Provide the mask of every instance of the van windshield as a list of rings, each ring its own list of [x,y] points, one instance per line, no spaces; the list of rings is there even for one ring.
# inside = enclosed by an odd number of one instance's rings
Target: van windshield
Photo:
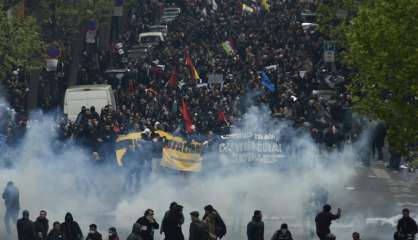
[[[158,43],[160,41],[160,37],[158,36],[143,36],[145,37],[141,37],[141,43]]]

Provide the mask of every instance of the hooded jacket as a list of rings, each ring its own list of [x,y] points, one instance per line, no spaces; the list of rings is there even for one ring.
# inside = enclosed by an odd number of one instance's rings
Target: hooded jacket
[[[142,240],[141,236],[140,235],[141,228],[140,224],[136,223],[133,226],[131,234],[128,236],[127,240]]]
[[[264,240],[264,224],[261,220],[257,219],[255,216],[251,219],[253,220],[249,222],[247,226],[247,234],[248,240]]]
[[[65,236],[66,240],[81,240],[83,239],[83,235],[78,223],[75,221],[74,221],[71,213],[67,213],[65,216],[65,222],[63,223],[62,224],[61,228]]]

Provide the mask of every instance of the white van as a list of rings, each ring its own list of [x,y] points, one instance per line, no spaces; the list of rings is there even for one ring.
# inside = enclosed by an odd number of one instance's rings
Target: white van
[[[75,121],[83,106],[87,108],[94,106],[97,112],[100,114],[101,109],[108,105],[110,105],[111,110],[116,110],[116,103],[112,88],[110,85],[106,85],[84,85],[74,86],[67,89],[65,93],[64,104],[64,113],[70,121]]]
[[[164,41],[164,37],[162,32],[147,32],[139,34],[139,44],[141,45],[145,44],[156,45],[161,41]]]

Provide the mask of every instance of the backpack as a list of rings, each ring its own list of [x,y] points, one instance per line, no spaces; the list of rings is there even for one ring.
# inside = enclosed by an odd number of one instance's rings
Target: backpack
[[[220,215],[216,213],[215,224],[215,232],[216,236],[220,238],[220,239],[226,235],[227,231],[226,225],[225,224],[223,220],[220,216]]]

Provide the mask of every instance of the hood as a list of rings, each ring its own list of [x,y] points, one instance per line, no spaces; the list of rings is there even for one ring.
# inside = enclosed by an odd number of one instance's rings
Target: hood
[[[132,233],[139,234],[140,232],[141,225],[139,223],[135,223],[133,226],[132,231]]]
[[[73,218],[72,214],[68,212],[69,213],[66,213],[65,217],[65,221],[66,223],[73,222]]]

